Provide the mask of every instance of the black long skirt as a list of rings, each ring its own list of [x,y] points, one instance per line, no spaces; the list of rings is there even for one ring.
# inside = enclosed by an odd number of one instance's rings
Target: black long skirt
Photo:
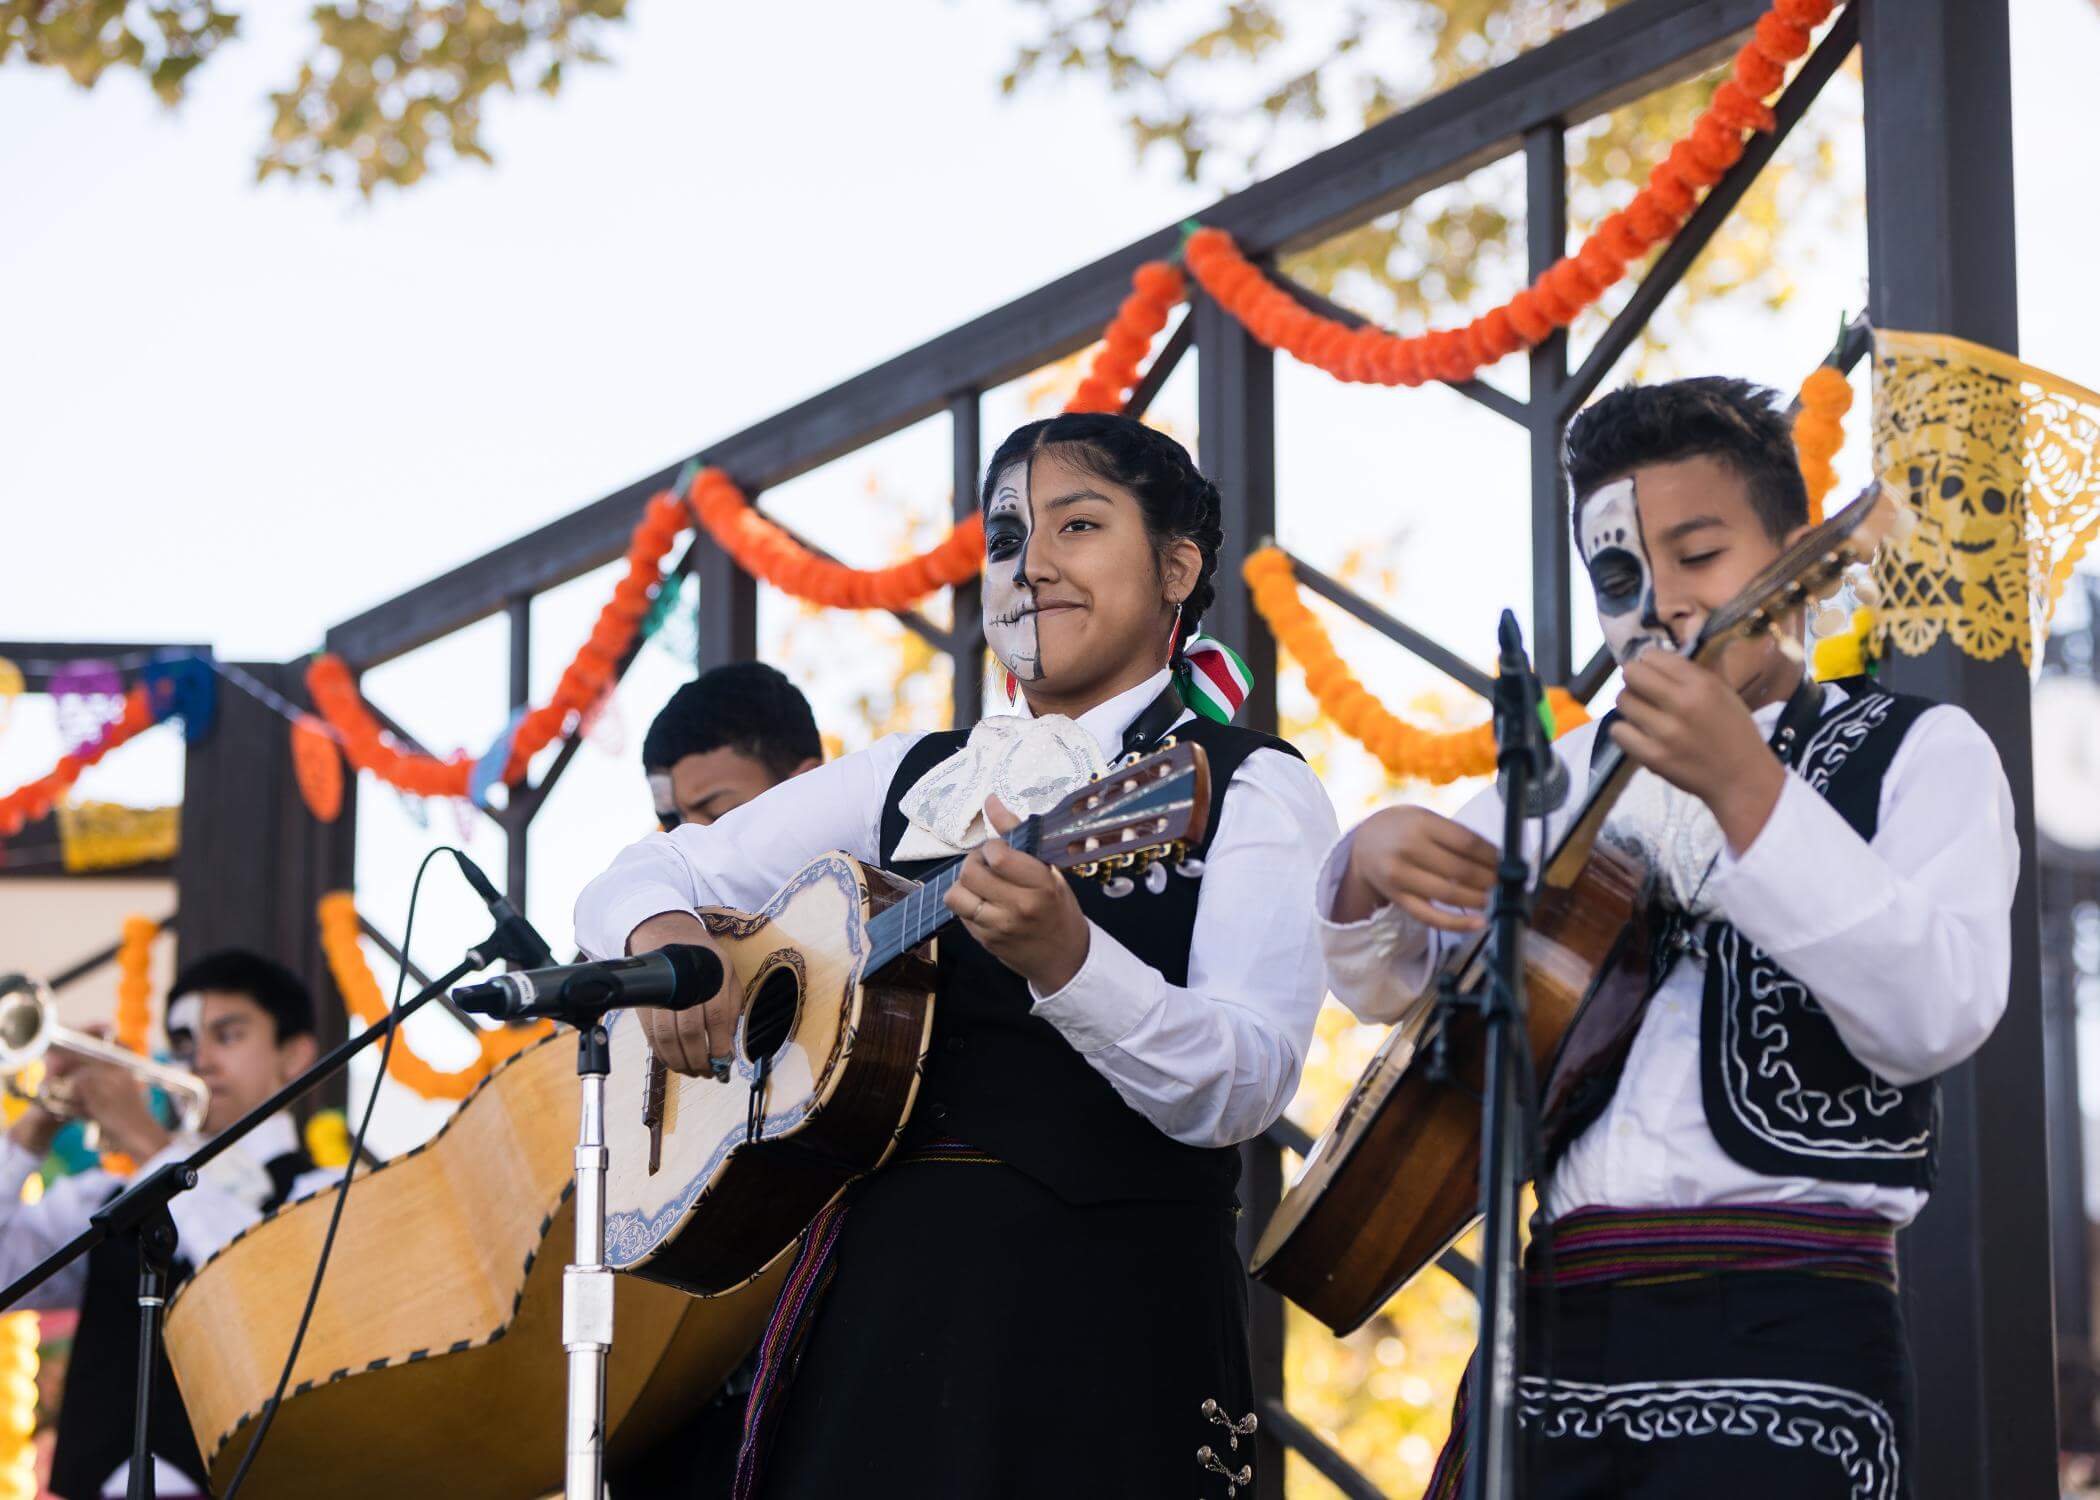
[[[994,1161],[903,1160],[857,1187],[833,1249],[836,1261],[760,1460],[758,1492],[769,1500],[834,1500],[838,1497],[1124,1497],[1225,1496],[1224,1467],[1236,1472],[1253,1459],[1252,1437],[1228,1429],[1253,1409],[1244,1276],[1229,1208],[1153,1202],[1070,1205],[1024,1174]]]

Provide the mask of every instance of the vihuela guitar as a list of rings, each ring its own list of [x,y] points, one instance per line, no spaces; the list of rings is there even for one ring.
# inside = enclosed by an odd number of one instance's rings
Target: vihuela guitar
[[[777,1274],[785,1253],[835,1195],[886,1160],[908,1120],[933,1022],[934,965],[929,940],[951,918],[942,898],[960,872],[960,859],[916,885],[835,852],[810,862],[755,914],[705,908],[699,914],[743,989],[730,1079],[671,1074],[652,1058],[636,1018],[623,1012],[613,1018],[607,1100],[607,1264],[709,1298]],[[1203,838],[1210,800],[1207,763],[1200,745],[1169,742],[1146,758],[1126,760],[1006,835],[1007,842],[1082,878],[1122,876]]]
[[[1342,1334],[1357,1328],[1466,1230],[1478,1215],[1483,1045],[1478,1016],[1461,1012],[1443,1037],[1447,1073],[1438,1082],[1425,1065],[1422,1028],[1395,1028],[1305,1161],[1258,1242],[1251,1272]],[[1588,796],[1541,870],[1523,952],[1529,1041],[1536,1076],[1545,1082],[1541,1116],[1551,1120],[1586,1075],[1624,1055],[1647,991],[1649,946],[1644,921],[1649,874],[1636,858],[1597,842],[1606,820],[1636,767],[1608,743],[1595,756]],[[1709,664],[1732,639],[1771,631],[1779,617],[1834,588],[1844,567],[1867,556],[1898,519],[1898,504],[1876,484],[1790,547],[1705,624],[1689,655]],[[1484,937],[1454,956],[1461,990],[1483,983],[1488,956]]]

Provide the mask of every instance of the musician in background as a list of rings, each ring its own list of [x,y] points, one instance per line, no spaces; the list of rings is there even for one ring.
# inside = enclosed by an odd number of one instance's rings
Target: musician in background
[[[715,667],[677,689],[651,724],[643,742],[642,759],[660,824],[667,830],[686,824],[703,827],[775,786],[822,764],[822,745],[810,705],[799,689],[774,667],[753,660]],[[747,1360],[674,1431],[607,1474],[613,1500],[727,1500],[733,1483],[745,1398],[750,1390],[755,1360]]]
[[[1816,685],[1776,637],[1800,638],[1800,620],[1730,646],[1711,669],[1685,659],[1704,622],[1807,529],[1807,500],[1788,426],[1770,392],[1737,380],[1701,379],[1617,391],[1578,416],[1566,437],[1576,536],[1625,685],[1613,714],[1556,746],[1580,788],[1604,734],[1640,766],[1604,837],[1644,857],[1660,884],[1660,972],[1623,1061],[1595,1078],[1545,1145],[1538,1233],[1551,1235],[1552,1299],[1534,1237],[1519,1410],[1532,1497],[1830,1497],[1911,1493],[1912,1379],[1895,1282],[1894,1234],[1921,1210],[1934,1179],[1939,1076],[1981,1047],[2007,1004],[2011,903],[2019,865],[2010,794],[1993,744],[1963,710],[1892,693],[1865,677]],[[1345,837],[1326,862],[1317,895],[1333,991],[1362,1017],[1421,1025],[1438,963],[1483,928],[1503,813],[1491,789],[1449,820],[1417,807],[1382,810]],[[1428,1493],[1437,1500],[1460,1493],[1465,1438],[1461,1415]],[[1579,796],[1547,821],[1548,848],[1577,813]]]
[[[660,823],[666,831],[686,823],[704,827],[776,785],[820,765],[824,751],[807,698],[781,673],[767,664],[751,660],[713,668],[678,689],[653,721],[643,741],[642,760]]]
[[[313,1063],[317,1054],[314,1006],[305,985],[284,966],[246,950],[228,949],[205,955],[183,969],[169,993],[165,1024],[174,1058],[208,1085],[210,1100],[196,1139],[170,1131],[155,1114],[139,1076],[115,1064],[86,1060],[55,1049],[47,1056],[47,1090],[56,1090],[70,1111],[99,1125],[104,1148],[131,1156],[143,1174],[188,1154]],[[138,1351],[137,1262],[130,1245],[111,1239],[45,1282],[23,1306],[80,1309],[65,1379],[49,1489],[65,1500],[124,1494],[129,1470]],[[169,1211],[179,1235],[177,1281],[280,1203],[336,1180],[335,1172],[316,1172],[289,1112],[274,1116],[203,1170],[198,1185],[172,1199]],[[99,1168],[56,1179],[33,1205],[21,1202],[22,1185],[38,1170],[64,1120],[33,1104],[0,1143],[0,1284],[21,1275],[88,1227],[90,1216],[123,1188],[124,1182]],[[163,1358],[156,1378],[151,1435],[159,1496],[207,1494],[204,1466],[171,1371]]]
[[[763,1345],[735,1490],[738,1500],[853,1496],[943,1500],[1222,1496],[1253,1453],[1244,1269],[1234,1241],[1238,1147],[1277,1118],[1294,1091],[1323,992],[1307,890],[1335,820],[1318,778],[1289,745],[1190,710],[1233,671],[1176,689],[1193,628],[1213,599],[1221,530],[1220,495],[1173,439],[1119,415],[1065,415],[1016,430],[994,455],[984,486],[986,636],[1016,695],[1016,709],[948,733],[892,735],[762,796],[706,827],[684,826],[633,845],[579,897],[575,929],[585,950],[602,957],[709,939],[696,906],[760,907],[809,859],[834,850],[916,879],[963,859],[945,902],[959,921],[940,930],[931,1042],[910,1121],[889,1164],[851,1189],[801,1249]],[[1079,883],[990,835],[1052,806],[1123,752],[1156,747],[1169,733],[1204,747],[1210,766],[1209,842],[1144,879]],[[640,1012],[658,1057],[689,1076],[731,1053],[739,987],[701,1008]]]

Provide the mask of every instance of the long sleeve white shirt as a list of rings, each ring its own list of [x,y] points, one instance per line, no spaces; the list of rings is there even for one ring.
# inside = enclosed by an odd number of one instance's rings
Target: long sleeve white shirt
[[[1765,829],[1739,858],[1724,851],[1705,889],[1728,921],[1810,989],[1855,1058],[1889,1083],[1905,1085],[1935,1076],[1969,1057],[1985,1040],[2006,1007],[2010,964],[2010,908],[2019,866],[2011,797],[1996,750],[1972,717],[1943,704],[1921,714],[1895,754],[1882,784],[1876,833],[1863,841],[1819,793],[1791,772]],[[1581,1206],[1685,1207],[1754,1202],[1814,1202],[1846,1205],[1907,1224],[1926,1201],[1922,1190],[1761,1175],[1723,1153],[1707,1124],[1701,1092],[1699,1048],[1705,969],[1696,954],[1677,963],[1649,1005],[1608,1108],[1570,1147],[1546,1186],[1545,1205],[1555,1216]],[[1330,921],[1354,829],[1324,861],[1317,887],[1322,939],[1334,993],[1360,1017],[1418,1027],[1426,1021],[1437,967],[1461,941],[1386,906],[1353,925]],[[1491,787],[1462,808],[1457,820],[1494,842],[1501,838],[1501,804]],[[1577,788],[1585,784],[1596,726],[1585,724],[1556,745]],[[1547,840],[1558,839],[1581,802],[1575,798],[1548,820]],[[1754,716],[1768,734],[1782,709],[1774,704]],[[1825,712],[1844,694],[1826,685]]]
[[[261,1206],[273,1189],[263,1163],[297,1148],[297,1134],[290,1115],[280,1112],[205,1168],[197,1186],[172,1198],[169,1212],[177,1230],[179,1259],[197,1266],[261,1218]],[[126,1182],[98,1168],[57,1179],[34,1205],[22,1202],[22,1187],[40,1167],[40,1159],[12,1140],[0,1136],[0,1286],[12,1282],[86,1229],[91,1218]],[[86,1263],[81,1258],[54,1275],[20,1304],[28,1308],[77,1308],[86,1288]],[[187,1156],[199,1143],[195,1138],[180,1136],[140,1167],[140,1176]],[[293,1197],[338,1179],[335,1171],[319,1170],[301,1176],[294,1185]]]
[[[1336,819],[1322,784],[1303,760],[1260,748],[1235,770],[1205,862],[1185,986],[1176,986],[1092,923],[1088,954],[1077,974],[1053,995],[1033,993],[1035,1012],[1056,1027],[1129,1104],[1173,1139],[1202,1147],[1232,1144],[1259,1134],[1281,1114],[1295,1090],[1325,987],[1310,900],[1317,857],[1335,839]],[[574,913],[577,942],[593,957],[621,955],[634,928],[654,915],[712,905],[755,910],[810,859],[835,849],[868,864],[879,862],[879,826],[886,794],[905,755],[921,736],[900,733],[785,783],[706,827],[687,825],[634,843],[581,893]],[[1169,679],[1164,671],[1077,719],[1111,760],[1129,724],[1157,698]]]

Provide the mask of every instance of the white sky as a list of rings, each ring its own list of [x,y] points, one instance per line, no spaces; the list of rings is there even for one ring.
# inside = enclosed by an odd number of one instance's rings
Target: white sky
[[[256,4],[179,113],[163,112],[128,75],[85,95],[59,77],[14,66],[0,73],[0,557],[0,638],[199,640],[236,659],[290,659],[316,646],[327,626],[1208,203],[1214,195],[1175,180],[1163,155],[1137,167],[1113,107],[1093,86],[1045,86],[1002,100],[996,82],[1035,16],[1020,4],[695,6],[643,0],[611,41],[616,65],[572,72],[562,99],[497,100],[485,133],[499,167],[461,169],[368,206],[317,190],[251,183],[270,89],[291,77],[305,42],[304,7]],[[1390,607],[1477,659],[1490,654],[1495,611],[1528,598],[1523,446],[1516,431],[1446,392],[1349,388],[1280,361],[1279,472],[1283,540],[1325,566],[1360,545],[1397,569]],[[2088,0],[2024,0],[2013,8],[2023,354],[2074,379],[2100,384],[2100,310],[2087,269],[2100,228],[2090,82],[2100,61],[2100,18]],[[634,759],[643,726],[680,674],[666,653],[649,651],[618,697],[628,745],[584,754],[535,830],[531,914],[562,948],[575,889],[649,822]],[[1674,370],[1743,373],[1792,390],[1863,295],[1864,233],[1824,235],[1819,214],[1783,242],[1801,286],[1782,313],[1706,309],[1671,353]],[[921,544],[937,535],[947,496],[946,422],[934,421],[776,493],[767,502],[854,562],[884,562],[904,542],[907,509]],[[370,694],[441,749],[484,746],[503,722],[503,630],[492,621],[370,677]],[[359,893],[370,916],[397,933],[413,858],[456,819],[440,808],[426,834],[369,780],[363,798]],[[82,794],[144,802],[178,795],[179,746],[158,730],[82,780]],[[549,689],[611,584],[602,572],[545,598],[536,611],[538,692]],[[843,657],[813,692],[826,729],[863,744],[854,699],[882,674],[844,657],[866,622],[838,617],[813,626]],[[0,787],[42,772],[57,752],[47,699],[25,702],[0,740]],[[1436,683],[1429,673],[1351,627],[1337,638],[1395,707]],[[474,923],[450,876],[438,880],[417,954],[438,968]],[[1348,751],[1328,763],[1345,818],[1381,786],[1364,758]],[[1194,430],[1192,366],[1157,408],[1186,437]],[[1022,408],[1009,391],[986,402],[987,448]],[[1856,89],[1842,78],[1819,107],[1856,120]],[[471,849],[500,870],[501,839],[484,823]],[[1840,469],[1863,476],[1862,418]],[[764,618],[774,647],[790,612],[772,600]],[[1491,191],[1508,176],[1490,171],[1457,192]]]

